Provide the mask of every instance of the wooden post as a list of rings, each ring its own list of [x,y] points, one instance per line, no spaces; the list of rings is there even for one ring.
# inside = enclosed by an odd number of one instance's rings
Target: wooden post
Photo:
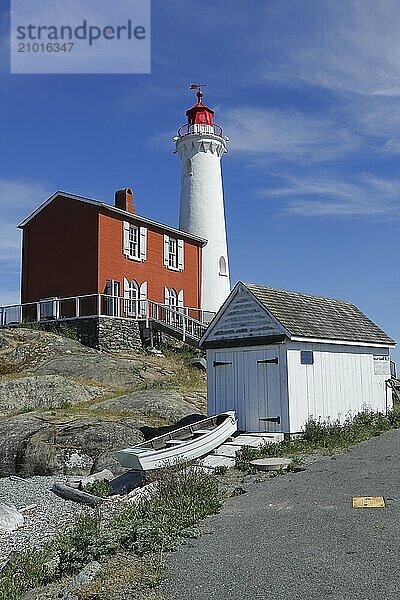
[[[41,318],[40,309],[40,302],[37,302],[36,305],[36,318],[37,322],[40,322]]]
[[[77,296],[75,299],[75,305],[76,317],[77,319],[80,315],[80,298]]]

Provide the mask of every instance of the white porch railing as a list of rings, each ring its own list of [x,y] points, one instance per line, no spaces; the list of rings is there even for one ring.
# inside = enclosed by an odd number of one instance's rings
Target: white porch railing
[[[149,320],[153,320],[163,324],[169,328],[181,334],[184,342],[187,336],[199,341],[202,336],[209,325],[205,323],[193,318],[187,314],[188,311],[193,309],[187,309],[187,313],[184,308],[180,309],[176,309],[148,300],[146,301],[148,313],[146,314],[147,327]],[[204,317],[204,313],[200,316]]]
[[[167,306],[147,299],[135,300],[102,294],[91,294],[87,295],[44,299],[37,302],[0,306],[0,327],[12,326],[32,322],[45,322],[97,316],[107,316],[115,318],[139,320],[146,320],[147,326],[150,320],[154,320],[164,324],[169,328],[178,332],[183,336],[183,341],[187,335],[198,340],[202,336],[208,324],[212,320],[214,313],[195,308],[185,307],[179,308]]]

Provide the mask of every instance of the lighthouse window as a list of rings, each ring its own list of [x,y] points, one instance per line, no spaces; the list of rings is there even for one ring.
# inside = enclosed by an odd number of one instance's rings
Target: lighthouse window
[[[222,276],[227,276],[227,269],[225,257],[221,256],[219,262],[219,274]]]

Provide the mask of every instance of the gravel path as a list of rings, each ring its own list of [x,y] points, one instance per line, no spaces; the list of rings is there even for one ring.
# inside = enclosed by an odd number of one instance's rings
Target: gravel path
[[[42,545],[47,541],[55,536],[67,526],[73,523],[79,514],[92,510],[70,501],[63,500],[50,491],[54,478],[38,476],[22,480],[13,478],[0,478],[0,503],[12,505],[20,509],[36,503],[37,507],[24,513],[25,522],[23,527],[12,533],[0,532],[0,564],[4,562],[12,552]]]
[[[400,431],[395,430],[357,445],[347,453],[313,463],[305,471],[281,476],[253,485],[247,493],[227,501],[220,514],[206,520],[203,527],[213,535],[206,535],[167,557],[167,579],[161,590],[170,600],[316,600],[331,598],[335,600],[398,600],[400,587],[400,479],[399,475]],[[352,509],[352,496],[385,496],[386,508],[366,509]]]

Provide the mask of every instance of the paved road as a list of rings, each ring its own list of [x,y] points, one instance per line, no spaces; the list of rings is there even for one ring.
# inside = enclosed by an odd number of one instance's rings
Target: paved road
[[[400,600],[400,479],[399,475],[400,431],[393,431],[358,445],[343,455],[316,462],[303,472],[288,474],[253,485],[248,493],[229,500],[219,515],[206,519],[204,528],[212,531],[212,535],[206,535],[167,557],[167,579],[162,591],[170,600],[259,600],[325,600]],[[351,505],[352,496],[383,495],[386,501],[386,508],[366,509],[353,509]]]

